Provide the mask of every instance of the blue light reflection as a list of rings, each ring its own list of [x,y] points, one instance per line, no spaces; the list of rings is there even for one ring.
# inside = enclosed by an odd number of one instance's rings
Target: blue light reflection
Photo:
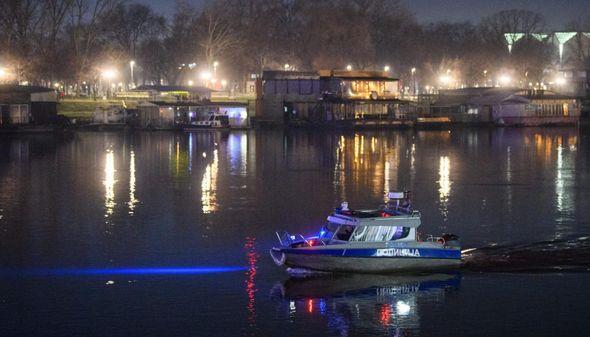
[[[155,267],[149,268],[75,268],[35,269],[4,269],[0,270],[0,276],[82,276],[107,275],[111,276],[122,275],[197,275],[223,273],[243,271],[247,269],[246,267],[236,266],[231,267],[163,267],[159,268]]]

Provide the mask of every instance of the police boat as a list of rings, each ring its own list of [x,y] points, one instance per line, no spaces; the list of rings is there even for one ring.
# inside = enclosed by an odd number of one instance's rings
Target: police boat
[[[283,234],[275,233],[280,244],[270,250],[270,255],[276,264],[295,270],[333,272],[376,273],[390,273],[410,271],[423,271],[449,269],[461,266],[461,246],[458,236],[451,234],[444,234],[440,237],[428,236],[423,238],[418,232],[421,222],[420,212],[413,209],[410,199],[410,192],[390,192],[387,204],[376,210],[352,210],[346,201],[327,218],[327,223],[316,236],[295,235],[285,232]]]

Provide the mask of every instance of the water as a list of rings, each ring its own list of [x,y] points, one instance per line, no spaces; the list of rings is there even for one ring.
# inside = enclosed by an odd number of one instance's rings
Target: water
[[[363,276],[292,279],[273,264],[267,252],[275,242],[274,231],[284,229],[309,235],[318,229],[331,209],[345,199],[354,207],[372,206],[383,202],[387,190],[414,190],[414,204],[423,214],[422,233],[459,233],[466,247],[503,246],[495,255],[503,257],[528,245],[555,257],[541,242],[571,242],[590,234],[590,138],[576,129],[506,129],[471,129],[447,131],[335,132],[276,131],[173,133],[80,133],[58,136],[0,137],[0,335],[5,336],[362,336],[555,335],[584,336],[589,327],[590,273],[546,273],[520,268],[518,274],[467,270],[455,275]],[[589,257],[583,248],[577,261]]]

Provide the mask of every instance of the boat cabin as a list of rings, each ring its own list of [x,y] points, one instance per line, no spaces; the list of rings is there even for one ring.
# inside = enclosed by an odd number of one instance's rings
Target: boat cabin
[[[397,210],[359,210],[355,211],[336,209],[338,210],[327,218],[328,222],[322,229],[318,238],[326,244],[338,244],[356,242],[376,242],[399,241],[416,241],[417,233],[417,229],[421,224],[419,212],[415,211],[408,213],[401,212]]]

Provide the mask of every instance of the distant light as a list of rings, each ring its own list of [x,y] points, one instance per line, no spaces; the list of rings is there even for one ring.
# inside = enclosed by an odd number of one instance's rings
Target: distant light
[[[61,87],[60,86],[60,83],[56,83],[53,85],[57,88]]]
[[[227,80],[221,80],[221,84],[224,88],[227,84]]]
[[[452,77],[449,75],[441,75],[439,79],[439,81],[443,84],[447,85],[451,83],[452,81]]]
[[[133,60],[130,61],[130,66],[134,67],[133,66],[135,65],[135,61]]]
[[[499,77],[499,82],[503,85],[507,85],[511,83],[512,81],[511,77],[509,75],[505,74],[504,74]]]
[[[218,80],[216,78],[212,78],[211,81],[213,84],[216,84]]]
[[[189,80],[188,83],[189,86],[193,86],[194,82],[191,80]]]
[[[218,67],[219,66],[219,62],[218,61],[214,61],[213,65],[214,67]]]
[[[202,73],[201,71],[200,77],[201,79],[205,80],[209,80],[213,77],[212,76],[211,72],[207,71],[203,71]]]
[[[411,71],[412,75],[416,72],[416,68],[412,68]]]
[[[116,77],[117,76],[117,72],[115,70],[111,69],[105,69],[107,70],[103,70],[102,75],[105,79],[112,79]]]
[[[384,67],[384,71],[387,72],[391,71],[390,70],[390,66],[388,65],[387,65]]]
[[[560,86],[566,84],[566,79],[562,77],[558,77],[557,79],[556,77],[555,83]]]
[[[202,155],[203,158],[206,158],[207,156],[206,152],[203,152]]]
[[[351,71],[353,69],[352,64],[351,66],[350,64],[346,66],[346,70],[349,71]]]
[[[286,70],[289,70],[290,68],[290,64],[286,63],[284,66],[285,71]]]

